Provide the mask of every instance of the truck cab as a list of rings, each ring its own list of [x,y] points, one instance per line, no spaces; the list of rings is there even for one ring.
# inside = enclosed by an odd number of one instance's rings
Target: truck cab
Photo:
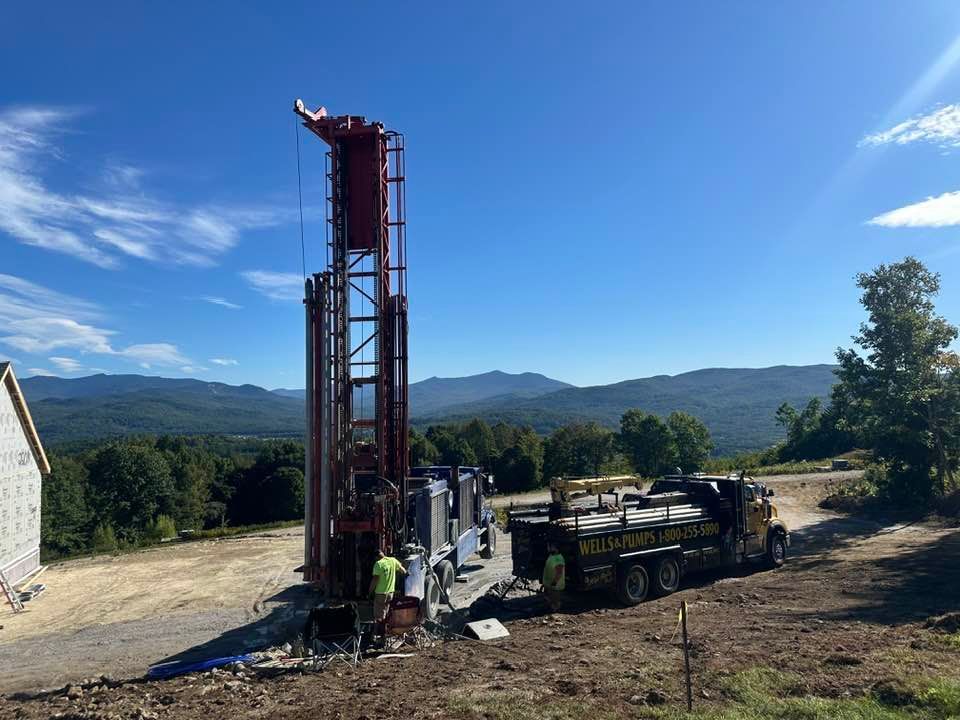
[[[689,490],[691,483],[706,483],[713,487],[721,498],[728,501],[722,504],[733,510],[735,521],[730,528],[735,541],[730,545],[735,561],[764,559],[773,567],[780,567],[785,561],[790,541],[789,531],[786,524],[779,516],[777,508],[772,499],[775,495],[774,490],[742,473],[724,476],[690,475],[669,475],[657,480],[649,490],[648,496],[670,492],[683,492]]]

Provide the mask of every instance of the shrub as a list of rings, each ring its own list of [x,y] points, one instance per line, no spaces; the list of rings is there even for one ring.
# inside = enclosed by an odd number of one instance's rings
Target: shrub
[[[113,527],[108,523],[101,523],[96,526],[93,533],[91,543],[91,549],[96,552],[112,552],[118,549],[118,542]]]
[[[147,524],[144,534],[144,539],[148,542],[159,542],[165,539],[175,537],[177,532],[174,520],[169,516],[161,514],[154,520]]]

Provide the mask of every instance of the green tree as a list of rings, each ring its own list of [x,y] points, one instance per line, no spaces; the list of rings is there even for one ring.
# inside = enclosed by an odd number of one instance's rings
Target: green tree
[[[495,475],[498,489],[507,492],[516,492],[538,488],[542,483],[544,456],[543,440],[530,428],[522,428],[513,433],[515,439],[512,445],[499,454],[492,467]]]
[[[235,490],[227,510],[231,521],[240,524],[251,524],[303,517],[303,485],[304,449],[302,444],[294,441],[272,441],[263,447],[250,467],[239,471]],[[298,505],[295,473],[278,473],[283,468],[299,471],[299,510],[293,510]],[[281,495],[276,499],[270,496],[275,491]]]
[[[676,442],[670,426],[655,415],[646,413],[638,409],[630,409],[621,416],[620,442],[631,459],[635,471],[644,477],[655,477],[674,469],[678,459]]]
[[[441,451],[441,464],[453,466],[474,466],[478,464],[478,459],[476,453],[468,442],[462,438],[455,438],[453,442]]]
[[[491,429],[493,434],[495,449],[498,454],[504,451],[515,444],[518,433],[518,428],[499,420]]]
[[[409,432],[409,445],[411,457],[411,466],[436,465],[440,456],[439,449],[427,438],[411,428]]]
[[[492,467],[495,458],[497,454],[496,441],[490,425],[480,419],[476,418],[465,424],[459,436],[467,442],[474,453],[479,464],[488,468]]]
[[[265,516],[264,520],[269,522],[291,520],[302,518],[304,514],[304,474],[299,468],[291,467],[281,467],[267,477],[264,482],[262,487]]]
[[[152,447],[142,445],[113,442],[96,451],[89,466],[90,499],[97,522],[111,525],[119,540],[134,544],[149,522],[161,512],[166,512],[172,506],[173,486],[170,468],[162,453]]]
[[[614,457],[614,436],[613,432],[593,422],[567,425],[557,429],[547,440],[544,446],[544,475],[548,478],[565,476],[570,477],[602,474],[604,465]]]
[[[955,447],[958,427],[957,355],[948,349],[958,335],[957,328],[935,313],[933,299],[940,290],[940,275],[931,272],[917,259],[909,257],[901,262],[877,267],[873,272],[857,275],[857,286],[862,289],[861,302],[869,316],[853,340],[864,351],[863,356],[855,349],[838,349],[839,377],[855,407],[854,413],[858,418],[878,460],[888,466],[889,487],[883,489],[893,498],[903,501],[928,499],[934,488],[934,468],[938,489],[942,492],[952,487],[956,456],[950,452]]]
[[[86,499],[87,469],[77,460],[52,453],[49,458],[52,472],[41,483],[41,542],[45,555],[55,557],[79,552],[88,546],[90,513]]]
[[[686,472],[701,471],[713,448],[713,443],[708,429],[704,423],[697,418],[686,413],[675,411],[667,418],[667,425],[672,434],[676,453],[676,463]]]

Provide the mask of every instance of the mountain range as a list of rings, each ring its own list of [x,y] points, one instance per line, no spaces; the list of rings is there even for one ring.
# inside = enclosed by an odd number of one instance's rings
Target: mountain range
[[[593,387],[578,387],[534,373],[511,374],[498,371],[458,378],[430,378],[410,385],[411,423],[421,429],[436,423],[462,421],[478,416],[492,423],[499,420],[531,426],[545,434],[567,422],[592,420],[615,428],[623,411],[634,406],[664,416],[677,409],[700,417],[710,429],[720,454],[766,447],[783,436],[772,417],[782,401],[803,405],[812,397],[826,397],[834,381],[833,365],[782,366],[760,369],[704,369],[673,376],[664,375]],[[303,389],[281,389],[271,391],[254,385],[234,386],[215,382],[134,375],[97,375],[79,378],[33,377],[20,381],[43,441],[50,444],[142,433],[224,434],[266,436],[297,436],[304,426]]]

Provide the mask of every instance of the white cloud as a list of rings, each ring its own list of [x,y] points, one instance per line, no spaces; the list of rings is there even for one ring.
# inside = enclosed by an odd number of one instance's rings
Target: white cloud
[[[221,306],[230,309],[242,309],[241,305],[230,302],[223,298],[212,296],[203,296],[201,299],[209,303]]]
[[[225,366],[235,366],[239,364],[237,360],[232,358],[210,358],[209,362],[216,365]]]
[[[140,168],[125,164],[119,163],[108,163],[103,172],[103,178],[106,185],[116,188],[133,189],[139,188],[141,179],[144,175],[144,171]]]
[[[52,377],[56,374],[44,368],[30,368],[26,371],[32,376],[41,376]]]
[[[925,200],[881,214],[869,220],[867,224],[888,227],[942,227],[960,225],[960,191],[945,193],[936,197],[930,197]]]
[[[304,280],[301,275],[294,273],[285,273],[257,270],[252,270],[239,273],[250,285],[256,291],[274,300],[285,301],[302,299],[304,294]]]
[[[202,372],[207,371],[207,368],[198,366],[191,366],[187,365],[180,368],[180,371],[186,374],[196,374]]]
[[[72,373],[78,372],[84,369],[82,364],[75,359],[67,357],[53,357],[48,358],[61,372]]]
[[[890,144],[904,145],[915,142],[926,142],[949,148],[960,147],[960,104],[952,104],[940,108],[926,115],[914,117],[886,130],[866,136],[860,143],[861,146],[874,146]]]
[[[25,244],[63,253],[104,268],[118,268],[123,257],[177,264],[209,266],[238,243],[242,231],[277,225],[295,219],[292,211],[276,208],[246,208],[211,205],[181,207],[147,195],[140,187],[143,171],[131,165],[108,164],[103,174],[104,191],[101,195],[63,193],[52,190],[45,179],[46,161],[62,157],[52,139],[80,114],[75,111],[51,108],[19,108],[0,111],[0,231]]]
[[[31,354],[69,350],[82,354],[90,354],[123,358],[149,366],[180,367],[194,364],[173,344],[164,342],[133,344],[122,348],[115,345],[117,332],[103,326],[101,310],[92,303],[41,286],[13,275],[0,274],[0,344]],[[58,354],[48,359],[63,371],[70,372],[81,367],[79,361]]]
[[[5,329],[15,334],[0,337],[1,342],[27,353],[43,353],[62,348],[94,353],[109,354],[113,352],[108,338],[114,332],[81,323],[69,318],[59,317],[29,317],[7,322]]]
[[[171,366],[188,365],[192,362],[183,355],[175,345],[167,343],[134,344],[122,350],[114,351],[114,354],[133,359],[149,365]]]

